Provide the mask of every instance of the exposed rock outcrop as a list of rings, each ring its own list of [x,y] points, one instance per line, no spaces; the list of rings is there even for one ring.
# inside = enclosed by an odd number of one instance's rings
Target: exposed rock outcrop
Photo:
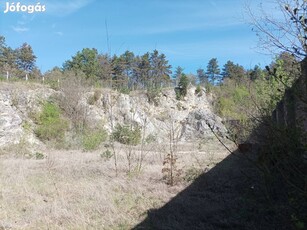
[[[56,92],[40,85],[24,85],[17,83],[13,83],[11,84],[2,82],[0,86],[0,147],[6,145],[14,144],[18,144],[22,140],[28,143],[33,144],[40,144],[40,142],[35,136],[31,127],[33,127],[33,115],[38,113],[41,108],[42,102],[47,100],[47,99]]]
[[[85,117],[87,125],[91,127],[103,127],[110,133],[116,124],[136,124],[145,129],[145,135],[155,136],[158,141],[162,141],[167,138],[172,129],[176,131],[176,135],[183,141],[192,140],[196,138],[206,138],[214,135],[208,125],[218,134],[222,136],[226,136],[226,130],[222,123],[220,118],[213,113],[206,96],[205,92],[195,94],[195,87],[190,87],[187,96],[181,101],[176,100],[176,96],[173,89],[164,89],[157,98],[155,103],[150,103],[145,92],[133,92],[129,95],[123,94],[107,89],[102,89],[99,97],[93,102],[89,104],[88,99],[94,95],[93,91],[87,92],[84,97],[80,102],[85,108],[86,113]],[[42,102],[55,95],[58,92],[40,85],[29,85],[1,83],[0,92],[0,146],[17,143],[23,138],[30,143],[39,143],[34,134],[35,123],[32,118],[41,111]],[[25,124],[31,127],[30,131],[26,129]]]

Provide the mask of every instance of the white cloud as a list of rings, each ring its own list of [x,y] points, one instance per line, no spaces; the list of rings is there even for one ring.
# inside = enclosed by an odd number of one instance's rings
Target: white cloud
[[[95,0],[62,0],[60,1],[54,1],[45,4],[46,6],[46,13],[47,13],[58,16],[65,16],[75,12],[86,6]]]
[[[25,27],[15,26],[17,27],[13,26],[12,27],[12,28],[15,32],[20,33],[26,32],[30,30],[29,28]]]

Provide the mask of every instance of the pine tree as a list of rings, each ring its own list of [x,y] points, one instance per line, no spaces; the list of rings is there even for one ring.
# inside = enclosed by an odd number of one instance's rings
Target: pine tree
[[[26,43],[24,43],[21,47],[17,49],[17,59],[16,61],[18,69],[19,69],[25,73],[26,75],[26,80],[28,80],[28,75],[35,67],[36,56],[34,54],[31,46]]]
[[[220,71],[217,59],[216,58],[212,58],[209,62],[207,66],[207,70],[206,74],[207,74],[209,78],[209,82],[212,84],[216,84],[220,82]]]

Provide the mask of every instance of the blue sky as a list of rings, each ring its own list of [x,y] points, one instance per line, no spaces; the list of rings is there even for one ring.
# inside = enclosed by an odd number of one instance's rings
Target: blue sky
[[[110,54],[120,54],[128,50],[140,55],[156,49],[165,54],[173,67],[182,66],[186,73],[195,73],[199,67],[206,68],[208,61],[212,58],[217,58],[221,67],[229,60],[242,65],[246,68],[253,68],[257,63],[263,67],[271,61],[272,57],[260,53],[257,47],[257,38],[244,18],[244,5],[247,0],[101,0],[43,0],[39,1],[25,0],[21,4],[28,5],[40,3],[46,6],[46,11],[32,14],[12,12],[4,13],[6,2],[11,3],[17,1],[0,1],[0,34],[6,37],[6,43],[13,48],[19,47],[24,41],[31,45],[37,57],[37,66],[44,72],[55,66],[60,66],[78,51],[84,48],[97,48],[99,52],[108,53],[107,36],[109,39]]]

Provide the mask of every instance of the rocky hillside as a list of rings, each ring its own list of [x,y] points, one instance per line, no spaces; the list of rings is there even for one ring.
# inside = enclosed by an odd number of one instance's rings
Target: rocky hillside
[[[165,89],[156,97],[150,100],[146,92],[142,92],[136,91],[129,94],[124,94],[106,89],[93,90],[87,91],[79,102],[85,109],[85,113],[86,124],[91,127],[103,126],[110,133],[115,124],[137,124],[141,127],[145,127],[145,135],[155,137],[157,141],[161,141],[169,135],[171,129],[176,130],[179,140],[186,141],[198,138],[202,138],[211,137],[213,134],[208,124],[221,136],[226,136],[226,130],[222,123],[220,118],[213,113],[204,91],[196,93],[195,88],[191,86],[186,97],[180,101],[176,100],[174,89]],[[33,131],[35,127],[34,119],[40,111],[44,102],[61,93],[42,85],[35,84],[7,83],[1,82],[0,89],[0,146],[19,143],[21,140],[33,144],[40,144]],[[95,96],[95,100],[91,99]]]

